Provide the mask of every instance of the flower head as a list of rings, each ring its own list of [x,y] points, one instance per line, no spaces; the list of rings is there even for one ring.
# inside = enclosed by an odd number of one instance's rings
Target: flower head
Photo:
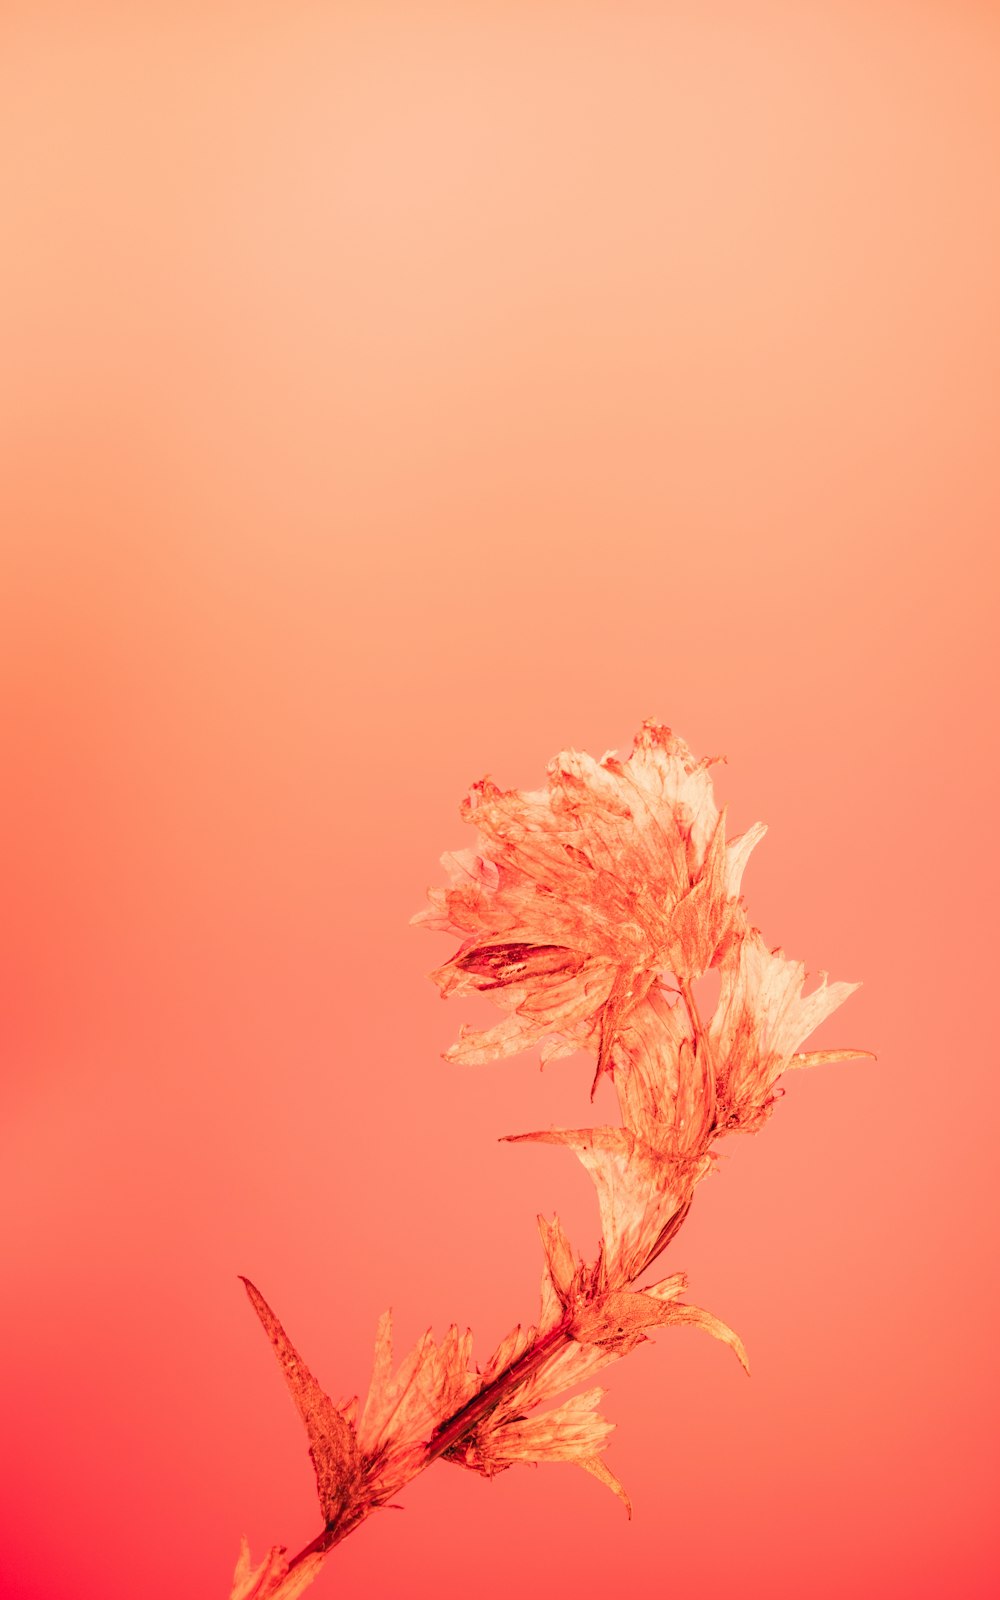
[[[451,885],[429,891],[430,906],[412,921],[452,933],[463,940],[455,955],[432,975],[443,994],[485,992],[508,1014],[500,1024],[482,1032],[464,1032],[447,1057],[472,1063],[511,1055],[540,1042],[544,1060],[582,1048],[598,1055],[598,1073],[610,1066],[615,1042],[669,973],[690,981],[718,962],[746,926],[738,892],[749,853],[765,830],[760,824],[727,844],[708,769],[713,759],[696,760],[682,739],[654,721],[643,724],[627,761],[607,753],[599,762],[581,752],[566,750],[549,764],[547,788],[530,792],[500,790],[488,777],[473,786],[461,814],[478,829],[477,848],[442,857]]]

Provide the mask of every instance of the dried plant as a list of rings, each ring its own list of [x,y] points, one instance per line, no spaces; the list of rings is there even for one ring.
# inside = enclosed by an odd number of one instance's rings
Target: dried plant
[[[739,890],[748,856],[765,831],[760,823],[729,842],[714,799],[708,759],[698,761],[671,730],[647,721],[628,760],[564,751],[549,766],[547,787],[535,792],[501,791],[488,778],[474,785],[461,810],[478,835],[475,847],[442,857],[450,881],[412,921],[460,938],[459,949],[431,975],[443,994],[486,993],[505,1014],[496,1027],[462,1034],[445,1058],[475,1064],[539,1046],[543,1062],[583,1050],[595,1060],[591,1098],[603,1073],[617,1091],[622,1125],[511,1135],[573,1149],[596,1185],[602,1235],[595,1260],[582,1260],[556,1218],[538,1217],[544,1260],[538,1325],[514,1327],[480,1369],[473,1361],[471,1335],[453,1326],[439,1343],[428,1332],[394,1368],[390,1316],[379,1322],[371,1384],[365,1401],[336,1404],[321,1390],[256,1287],[244,1280],[306,1428],[324,1527],[292,1560],[279,1545],[254,1569],[244,1540],[230,1600],[292,1600],[308,1586],[333,1548],[438,1458],[489,1476],[520,1462],[573,1461],[629,1502],[600,1453],[614,1425],[601,1415],[599,1386],[563,1399],[666,1324],[696,1324],[729,1345],[746,1367],[742,1341],[714,1315],[682,1299],[687,1279],[680,1271],[640,1288],[636,1284],[681,1227],[698,1183],[713,1169],[715,1142],[725,1133],[760,1129],[781,1092],[777,1080],[789,1069],[869,1054],[858,1050],[799,1051],[804,1040],[858,986],[826,982],[804,995],[805,969],[767,945],[747,918]],[[707,1021],[700,1017],[693,986],[712,967],[719,970],[718,1002]]]

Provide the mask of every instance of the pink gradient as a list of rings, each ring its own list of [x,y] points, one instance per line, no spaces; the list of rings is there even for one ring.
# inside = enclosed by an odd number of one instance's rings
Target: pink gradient
[[[244,1531],[256,1556],[318,1532],[306,1441],[236,1274],[258,1283],[319,1380],[337,1398],[367,1385],[377,1315],[393,1305],[401,1349],[429,1324],[469,1323],[484,1354],[514,1320],[534,1316],[540,1263],[534,1216],[557,1209],[583,1244],[597,1233],[588,1178],[559,1150],[499,1143],[499,1135],[589,1118],[587,1062],[456,1067],[439,1059],[463,1023],[496,1020],[486,1001],[442,1003],[427,976],[451,945],[409,925],[445,851],[471,843],[457,804],[474,778],[532,788],[558,748],[627,749],[643,716],[671,723],[698,752],[729,755],[715,782],[733,828],[769,824],[743,884],[753,920],[792,957],[864,986],[814,1039],[879,1055],[797,1075],[766,1130],[729,1146],[664,1263],[745,1339],[754,1373],[695,1330],[668,1330],[608,1374],[609,1462],[632,1496],[633,1522],[603,1487],[566,1466],[507,1472],[490,1485],[439,1464],[342,1547],[310,1593],[350,1600],[650,1593],[751,1600],[983,1600],[997,1592],[995,897],[1000,156],[1000,16],[979,3],[503,4],[184,5],[8,6],[0,23],[2,570],[3,887],[0,1128],[2,1459],[0,1587],[5,1600],[223,1600]]]

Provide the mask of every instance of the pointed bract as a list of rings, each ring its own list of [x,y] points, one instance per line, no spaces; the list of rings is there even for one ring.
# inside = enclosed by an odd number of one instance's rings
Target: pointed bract
[[[711,1313],[699,1307],[684,1303],[674,1302],[670,1308],[670,1315],[663,1319],[664,1324],[682,1325],[686,1324],[699,1327],[732,1349],[744,1370],[749,1374],[750,1368],[745,1346],[739,1336],[725,1323]]]
[[[334,1525],[351,1502],[360,1482],[361,1464],[355,1431],[345,1416],[315,1380],[262,1295],[248,1279],[242,1278],[244,1286],[276,1354],[294,1402],[307,1431],[321,1509],[327,1526]]]
[[[607,1487],[623,1502],[629,1520],[632,1516],[632,1507],[629,1497],[620,1481],[601,1457],[596,1456],[588,1458],[579,1458],[576,1464],[593,1476]]]

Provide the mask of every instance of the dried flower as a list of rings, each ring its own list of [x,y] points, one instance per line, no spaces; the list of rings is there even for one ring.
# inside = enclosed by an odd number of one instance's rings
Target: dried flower
[[[516,1325],[480,1368],[473,1360],[471,1335],[453,1326],[439,1344],[428,1331],[394,1371],[389,1313],[380,1322],[367,1400],[335,1404],[314,1379],[258,1290],[243,1280],[277,1356],[308,1436],[325,1528],[292,1562],[279,1546],[253,1571],[245,1541],[230,1600],[296,1600],[336,1544],[438,1457],[490,1477],[518,1463],[571,1460],[630,1502],[601,1454],[613,1426],[598,1410],[604,1391],[595,1386],[550,1405],[669,1324],[693,1323],[729,1345],[749,1371],[740,1338],[712,1313],[680,1300],[687,1280],[679,1271],[644,1289],[636,1282],[678,1232],[723,1133],[760,1128],[774,1104],[778,1077],[789,1068],[868,1054],[858,1050],[800,1052],[801,1042],[858,986],[826,983],[804,996],[805,968],[766,946],[738,898],[746,860],[765,830],[759,824],[728,844],[707,769],[669,729],[645,722],[628,761],[567,751],[550,763],[548,787],[536,792],[501,791],[487,779],[475,785],[462,810],[478,831],[477,848],[443,857],[451,887],[430,891],[431,906],[412,920],[460,937],[460,949],[432,975],[444,994],[486,992],[507,1014],[498,1027],[462,1036],[448,1058],[476,1063],[540,1045],[543,1060],[585,1049],[615,1084],[623,1125],[510,1134],[508,1140],[564,1145],[576,1154],[595,1184],[602,1235],[593,1261],[572,1246],[558,1218],[538,1220],[544,1255],[538,1325]],[[706,1024],[699,1015],[692,984],[712,965],[720,968],[720,999]]]
[[[501,791],[488,778],[474,785],[461,814],[478,829],[477,849],[443,856],[452,887],[429,891],[431,906],[412,921],[453,933],[464,941],[453,957],[431,975],[444,994],[486,992],[509,1016],[492,1030],[463,1033],[447,1057],[472,1063],[509,1056],[543,1040],[543,1061],[584,1048],[598,1055],[598,1073],[608,1068],[613,1047],[629,1019],[635,1020],[666,973],[690,982],[718,962],[746,923],[737,899],[748,856],[765,831],[760,823],[727,845],[708,770],[713,760],[695,760],[685,743],[665,728],[647,720],[626,762],[609,752],[599,761],[576,751],[565,751],[550,764],[548,789],[533,792]]]

